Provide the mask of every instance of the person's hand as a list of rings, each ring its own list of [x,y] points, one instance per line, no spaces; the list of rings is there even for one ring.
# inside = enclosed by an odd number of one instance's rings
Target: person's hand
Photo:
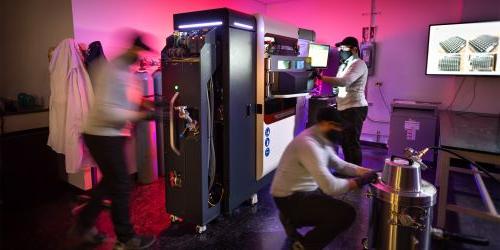
[[[143,112],[144,116],[144,118],[143,119],[148,121],[155,120],[159,120],[161,119],[161,115],[160,113],[153,110],[154,111],[147,111]]]
[[[372,169],[364,167],[360,167],[355,170],[357,170],[356,172],[356,176],[361,176],[374,170],[372,170]]]
[[[154,108],[155,107],[155,103],[152,101],[145,98],[144,97],[141,101],[141,106],[140,104],[141,109],[146,110],[150,110]]]
[[[315,70],[314,70],[310,72],[309,75],[308,79],[312,80],[316,79],[320,79],[321,81],[321,75]]]
[[[374,183],[378,180],[378,175],[376,171],[370,171],[358,177],[354,178],[354,180],[359,188],[367,184]]]

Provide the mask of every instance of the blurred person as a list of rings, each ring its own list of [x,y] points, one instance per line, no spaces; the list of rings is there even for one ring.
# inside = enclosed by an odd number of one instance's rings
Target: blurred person
[[[90,43],[85,53],[85,58],[84,63],[90,78],[91,82],[95,88],[96,76],[96,71],[99,65],[103,65],[102,64],[107,62],[107,59],[104,53],[101,42],[99,41],[95,41],[91,43]]]
[[[317,114],[317,123],[299,134],[286,148],[281,158],[271,186],[271,193],[280,213],[279,217],[288,237],[294,240],[293,249],[322,249],[326,246],[339,234],[349,228],[354,221],[356,214],[354,207],[347,203],[334,197],[376,181],[378,177],[375,171],[345,161],[338,157],[332,147],[338,135],[343,130],[342,121],[338,111],[331,107],[327,107],[319,110]],[[355,176],[356,178],[346,179],[337,177],[331,174],[329,167],[334,168],[338,173],[348,176]],[[303,236],[297,232],[297,227],[311,226],[315,227]]]
[[[131,136],[131,124],[140,120],[150,120],[155,118],[154,111],[140,111],[142,92],[141,87],[130,68],[138,61],[140,53],[151,50],[149,46],[144,43],[141,36],[137,36],[130,47],[122,54],[108,63],[103,63],[97,66],[95,80],[95,100],[91,108],[83,133],[84,140],[100,170],[103,176],[100,183],[93,191],[92,198],[82,210],[72,232],[79,236],[82,243],[100,244],[105,240],[105,236],[97,231],[94,225],[97,217],[103,208],[102,201],[105,197],[111,199],[111,212],[114,228],[117,238],[115,249],[144,249],[155,243],[155,236],[137,235],[130,220],[130,203],[131,183],[126,161],[124,148],[127,138]]]

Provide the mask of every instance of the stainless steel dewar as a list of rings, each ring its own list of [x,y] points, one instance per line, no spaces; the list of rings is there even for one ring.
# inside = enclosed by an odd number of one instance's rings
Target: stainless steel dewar
[[[368,240],[364,248],[382,250],[388,249],[393,250],[429,249],[430,245],[432,214],[432,208],[436,202],[436,188],[431,184],[421,178],[421,165],[413,160],[397,157],[391,157],[391,159],[386,159],[381,179],[378,183],[371,184],[368,196],[372,199]]]

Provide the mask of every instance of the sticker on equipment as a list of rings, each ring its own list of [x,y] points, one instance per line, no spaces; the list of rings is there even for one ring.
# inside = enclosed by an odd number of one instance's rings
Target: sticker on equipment
[[[416,139],[416,133],[420,128],[420,122],[414,121],[416,120],[409,119],[404,122],[404,128],[406,132],[406,139],[410,141],[415,141]]]

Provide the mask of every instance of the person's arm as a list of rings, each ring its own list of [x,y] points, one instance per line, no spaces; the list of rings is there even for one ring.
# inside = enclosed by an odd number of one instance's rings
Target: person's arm
[[[148,115],[148,112],[142,112],[125,109],[121,108],[113,107],[109,107],[107,108],[103,108],[102,120],[112,123],[119,124],[126,122],[135,122],[141,120],[147,119]]]
[[[373,170],[371,170],[371,169],[359,166],[358,165],[347,162],[342,159],[336,155],[332,149],[330,152],[330,166],[331,166],[336,169],[339,173],[344,175],[356,177],[357,176],[361,176]]]
[[[363,66],[363,61],[359,60],[350,65],[346,70],[346,73],[341,77],[337,77],[321,76],[321,80],[334,86],[335,87],[339,86],[343,87],[347,87],[362,76],[366,70],[364,64]]]
[[[312,139],[305,139],[302,143],[298,145],[298,152],[300,152],[298,157],[300,162],[313,177],[318,184],[321,190],[327,195],[334,196],[345,193],[358,187],[354,180],[338,178],[331,174],[328,169],[328,159],[327,155],[322,155],[326,153],[317,142]]]

